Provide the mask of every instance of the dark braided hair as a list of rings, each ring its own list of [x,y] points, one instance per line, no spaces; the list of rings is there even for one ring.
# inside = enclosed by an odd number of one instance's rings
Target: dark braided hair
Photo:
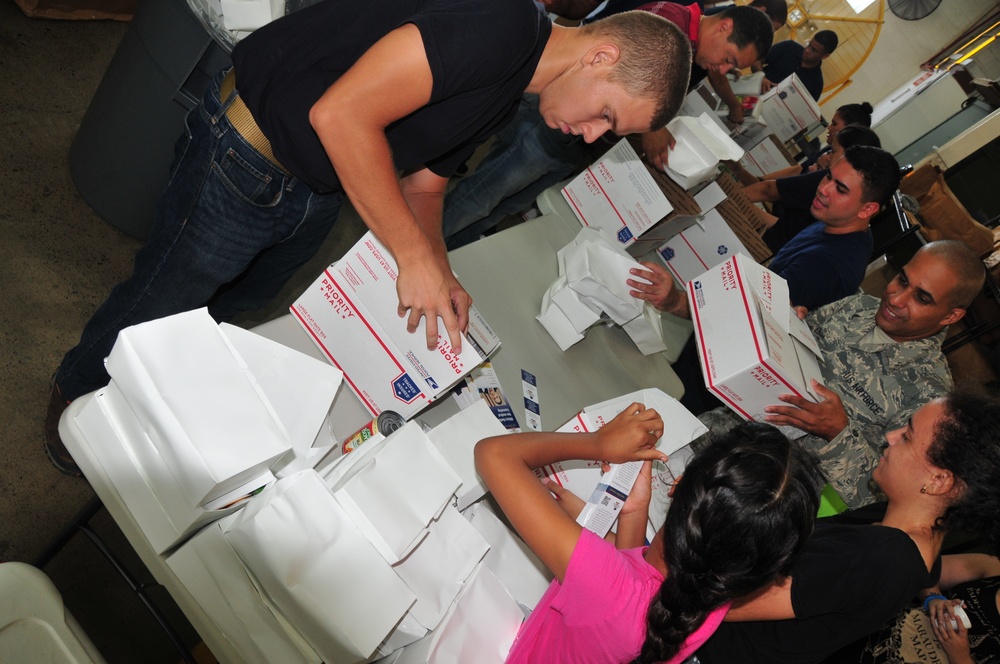
[[[648,608],[646,640],[633,664],[650,664],[670,659],[713,610],[738,597],[749,594],[787,574],[793,559],[810,535],[819,504],[819,490],[824,481],[816,457],[788,439],[771,425],[751,421],[713,439],[691,460],[676,488],[664,525],[664,546],[667,577]]]

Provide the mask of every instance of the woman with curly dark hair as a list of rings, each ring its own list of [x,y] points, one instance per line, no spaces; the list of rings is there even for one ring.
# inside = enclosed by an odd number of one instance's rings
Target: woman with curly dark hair
[[[520,631],[508,657],[507,663],[584,664],[679,662],[691,654],[718,625],[732,600],[783,577],[811,530],[819,503],[818,490],[822,482],[816,459],[769,425],[751,422],[713,440],[688,464],[663,524],[649,547],[642,547],[651,486],[650,460],[665,457],[653,448],[665,424],[655,412],[635,403],[594,434],[527,433],[484,439],[476,447],[476,467],[514,527],[556,578]],[[567,458],[621,462],[647,460],[619,517],[617,547],[579,526],[531,471]]]
[[[821,519],[786,582],[777,583],[734,607],[726,617],[733,622],[723,625],[696,655],[701,664],[755,662],[773,664],[818,662],[861,637],[879,628],[925,589],[936,587],[941,573],[940,552],[947,531],[977,533],[992,554],[1000,548],[1000,399],[968,388],[955,390],[917,410],[905,428],[888,433],[883,455],[873,475],[889,502],[832,519]],[[871,524],[860,523],[866,511]]]

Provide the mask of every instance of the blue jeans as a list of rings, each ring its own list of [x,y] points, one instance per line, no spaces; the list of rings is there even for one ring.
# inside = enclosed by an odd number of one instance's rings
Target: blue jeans
[[[315,254],[336,220],[344,196],[339,192],[319,196],[297,178],[284,174],[244,141],[224,116],[227,106],[219,97],[220,72],[209,88],[201,104],[187,114],[185,133],[178,142],[170,179],[158,202],[153,229],[148,243],[137,252],[132,275],[114,288],[85,327],[78,345],[66,354],[55,377],[64,398],[72,400],[109,383],[104,363],[122,328],[205,306],[216,321],[227,321],[240,312],[258,309],[271,300],[299,267]]]
[[[494,227],[505,217],[530,207],[541,192],[572,175],[584,157],[591,154],[591,148],[579,137],[564,134],[547,126],[538,111],[537,95],[524,95],[513,121],[498,133],[489,151],[473,172],[461,180],[446,196],[443,214],[443,230],[448,249],[454,249],[474,241],[485,231]]]

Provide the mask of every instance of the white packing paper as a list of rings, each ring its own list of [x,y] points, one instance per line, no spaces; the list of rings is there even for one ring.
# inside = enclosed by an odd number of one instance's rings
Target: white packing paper
[[[683,188],[689,189],[711,178],[716,173],[719,160],[739,160],[743,154],[743,149],[729,137],[706,112],[696,118],[680,116],[675,118],[667,126],[677,142],[669,155],[669,164],[665,169],[668,175]]]

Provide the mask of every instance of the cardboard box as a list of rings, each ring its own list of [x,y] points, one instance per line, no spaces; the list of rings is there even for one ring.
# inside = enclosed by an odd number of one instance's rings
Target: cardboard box
[[[757,144],[747,150],[740,163],[750,173],[758,177],[792,166],[797,163],[779,139],[774,134],[767,134]]]
[[[764,122],[772,133],[782,142],[789,141],[802,131],[821,121],[821,112],[819,106],[797,76],[794,73],[760,97],[753,113],[754,118]]]
[[[427,350],[423,324],[413,335],[406,331],[406,319],[397,316],[398,300],[396,289],[397,265],[388,250],[369,232],[338,262],[328,268],[291,306],[291,313],[327,358],[344,372],[345,380],[371,414],[376,415],[385,410],[391,410],[408,419],[431,403],[487,358],[499,345],[499,339],[474,307],[469,312],[470,322],[460,355],[454,353],[446,334],[439,334],[436,349]]]
[[[687,292],[700,362],[707,387],[742,418],[763,420],[764,407],[780,403],[778,395],[790,393],[812,401],[817,400],[810,387],[810,379],[822,380],[820,365],[822,355],[808,327],[790,308],[787,284],[783,279],[740,253],[688,283]],[[800,430],[790,429],[785,433],[803,435]]]
[[[772,252],[762,238],[766,225],[763,211],[748,199],[743,191],[743,187],[729,173],[723,173],[717,178],[716,182],[726,194],[725,198],[715,207],[756,262],[762,263],[772,257]]]
[[[680,284],[684,284],[734,255],[738,253],[748,253],[736,235],[717,210],[713,208],[691,226],[677,234],[658,248],[657,254],[667,268]]]
[[[671,203],[658,187],[635,151],[626,139],[622,139],[599,160],[586,169],[562,189],[564,197],[583,226],[599,228],[620,244],[627,246],[638,236],[662,219],[674,209]]]

